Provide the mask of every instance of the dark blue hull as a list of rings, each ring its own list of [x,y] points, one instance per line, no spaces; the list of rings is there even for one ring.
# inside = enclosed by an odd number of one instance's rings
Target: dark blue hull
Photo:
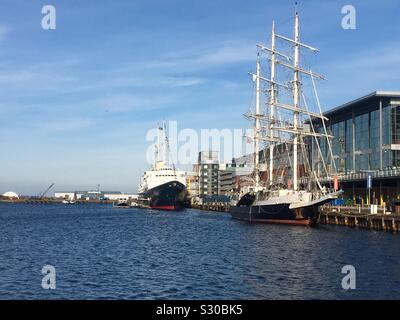
[[[147,191],[144,196],[149,199],[149,206],[154,209],[167,210],[179,210],[183,208],[186,195],[186,187],[181,183],[177,181],[170,181],[170,182],[160,185]]]
[[[230,208],[230,211],[232,218],[238,219],[251,222],[257,222],[281,224],[302,225],[315,225],[318,219],[318,207],[309,207],[294,209],[290,209],[288,204],[278,204],[276,205],[272,205],[252,206],[246,207],[234,206]]]
[[[322,204],[312,205],[294,209],[289,209],[289,203],[261,205],[253,205],[254,200],[254,196],[247,194],[240,199],[237,205],[230,208],[230,211],[232,218],[251,222],[257,222],[277,224],[302,225],[307,225],[311,226],[316,224],[318,220],[319,214],[318,207]]]

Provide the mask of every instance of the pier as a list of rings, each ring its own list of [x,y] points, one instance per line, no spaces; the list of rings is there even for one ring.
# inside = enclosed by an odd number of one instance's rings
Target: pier
[[[230,207],[229,203],[223,202],[210,202],[212,203],[197,204],[193,204],[191,207],[191,208],[201,210],[210,211],[225,212],[229,212]]]
[[[377,206],[372,207],[364,205],[352,206],[338,206],[326,205],[320,208],[319,224],[336,225],[345,226],[355,228],[394,232],[400,232],[400,214],[387,211],[385,207]],[[213,202],[209,203],[192,205],[192,208],[206,211],[225,212],[229,212],[230,204],[225,202]]]
[[[400,214],[386,211],[387,208],[375,206],[334,206],[326,205],[320,208],[320,212],[319,223],[323,224],[338,225],[356,228],[374,230],[396,232],[400,232]]]

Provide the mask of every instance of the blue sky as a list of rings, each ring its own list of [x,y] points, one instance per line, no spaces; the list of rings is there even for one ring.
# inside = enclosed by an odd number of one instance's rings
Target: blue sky
[[[268,42],[272,19],[276,20],[278,33],[290,35],[293,21],[293,1],[243,0],[206,0],[64,1],[31,1],[1,0],[0,8],[0,192],[11,190],[25,194],[37,194],[53,181],[56,185],[55,189],[78,189],[95,188],[99,183],[102,189],[135,191],[141,174],[148,166],[144,156],[149,143],[145,141],[146,132],[162,120],[178,120],[178,128],[246,128],[248,124],[241,115],[248,109],[252,85],[246,73],[253,70],[256,52],[255,44]],[[320,98],[325,110],[375,90],[398,90],[400,73],[400,29],[398,21],[400,1],[321,1],[305,0],[299,2],[302,40],[319,48],[322,52],[311,60],[315,70],[325,75],[329,80],[319,85]],[[45,31],[41,27],[41,7],[47,4],[53,4],[57,11],[57,29]],[[341,28],[341,7],[351,3],[357,10],[357,30],[345,30]]]

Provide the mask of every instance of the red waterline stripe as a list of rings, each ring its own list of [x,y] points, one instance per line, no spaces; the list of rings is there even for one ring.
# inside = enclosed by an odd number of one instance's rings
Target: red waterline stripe
[[[150,207],[153,209],[166,210],[176,210],[176,207],[172,205],[173,206],[154,206]]]
[[[298,225],[307,226],[311,224],[310,220],[284,220],[266,219],[251,219],[251,222],[257,222],[273,224],[277,224],[294,225]]]
[[[272,224],[291,225],[303,226],[307,226],[312,225],[312,222],[309,220],[303,219],[305,220],[288,220],[268,219],[252,219],[250,220],[246,218],[240,218],[234,217],[234,219],[242,220],[244,221],[261,223]]]

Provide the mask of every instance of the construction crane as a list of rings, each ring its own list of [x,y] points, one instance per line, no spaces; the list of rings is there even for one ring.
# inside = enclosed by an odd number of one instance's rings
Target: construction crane
[[[43,198],[48,191],[54,186],[54,183],[52,183],[46,190],[39,195],[39,198]]]

